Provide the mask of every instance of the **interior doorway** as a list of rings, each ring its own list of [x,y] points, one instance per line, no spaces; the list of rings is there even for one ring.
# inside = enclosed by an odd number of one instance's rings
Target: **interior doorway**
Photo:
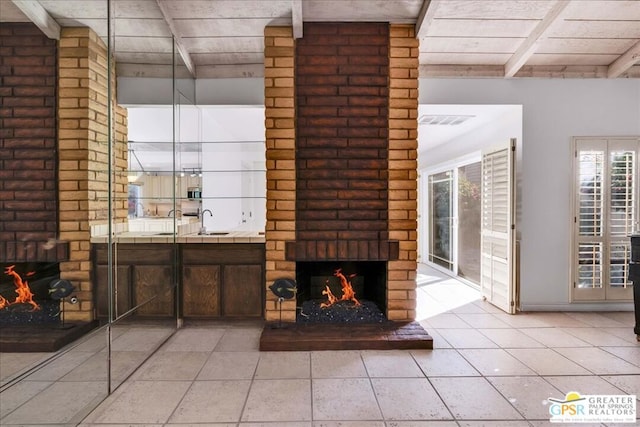
[[[435,105],[421,106],[419,120],[419,229],[418,236],[419,262],[454,277],[480,290],[485,298],[506,312],[514,312],[517,305],[517,273],[515,264],[517,231],[517,195],[515,190],[518,179],[516,163],[522,160],[521,144],[522,132],[522,105]],[[482,203],[491,194],[502,196],[500,178],[501,168],[487,169],[493,163],[484,161],[488,152],[513,140],[513,152],[510,156],[513,163],[509,172],[509,198],[507,202],[508,212],[509,244],[504,252],[495,240],[498,232],[487,226],[487,216],[489,208],[495,208],[496,220],[502,213],[502,204]],[[490,187],[498,182],[499,187]]]
[[[440,172],[427,175],[428,184],[428,261],[450,271],[456,275],[478,285],[480,284],[481,216],[481,163],[479,159]]]

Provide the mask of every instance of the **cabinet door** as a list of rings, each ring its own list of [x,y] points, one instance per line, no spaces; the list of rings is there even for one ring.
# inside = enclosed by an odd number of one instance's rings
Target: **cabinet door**
[[[174,312],[174,289],[172,286],[172,270],[170,266],[134,266],[134,271],[133,275],[134,279],[133,288],[134,288],[135,304],[138,306],[137,313],[142,316],[172,316]]]
[[[174,180],[173,176],[159,176],[161,182],[160,189],[160,198],[167,199],[172,199],[174,195]],[[176,198],[180,195],[176,194]],[[178,191],[180,189],[175,189]]]
[[[221,270],[220,266],[215,265],[213,266],[185,266],[183,270],[183,275],[182,279],[183,287],[183,312],[185,317],[194,316],[199,316],[220,317],[220,274]]]
[[[114,292],[116,296],[116,304],[113,313],[116,318],[132,308],[131,301],[131,291],[129,275],[129,266],[118,266],[115,271],[114,281],[115,285]],[[107,298],[108,292],[108,266],[104,265],[98,265],[95,274],[97,291],[96,298],[97,317],[108,317],[109,313],[108,309],[109,299]]]
[[[224,270],[223,303],[224,307],[223,314],[229,317],[261,317],[263,304],[262,298],[264,282],[262,276],[262,267],[259,265],[225,265]]]

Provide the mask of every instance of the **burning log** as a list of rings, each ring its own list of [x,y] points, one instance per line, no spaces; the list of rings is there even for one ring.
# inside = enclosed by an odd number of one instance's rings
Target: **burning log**
[[[338,300],[334,295],[331,290],[328,284],[325,286],[325,290],[322,291],[322,295],[326,295],[328,299],[328,301],[320,305],[321,308],[325,308],[330,306],[337,302]]]
[[[349,281],[342,272],[342,268],[338,268],[340,269],[335,270],[334,274],[340,281],[342,289],[342,296],[339,300],[333,295],[327,283],[323,292],[322,290],[322,294],[327,296],[328,300],[327,302],[321,304],[321,308],[326,308],[331,306],[339,301],[349,301],[353,302],[355,306],[361,306],[360,302],[356,299],[354,290],[351,283],[350,279],[356,276],[356,274],[349,275]]]
[[[40,306],[33,300],[34,295],[31,291],[26,280],[23,281],[19,274],[14,269],[15,265],[5,267],[5,274],[6,274],[13,278],[13,282],[15,286],[15,292],[17,295],[13,302],[8,302],[7,299],[0,297],[0,308],[4,308],[10,305],[17,304],[28,304],[32,306],[31,312],[32,311],[40,310]],[[29,276],[33,274],[33,273],[26,275]]]

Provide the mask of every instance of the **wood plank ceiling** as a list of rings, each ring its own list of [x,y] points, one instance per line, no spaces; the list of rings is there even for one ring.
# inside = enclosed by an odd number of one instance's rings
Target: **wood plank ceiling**
[[[263,30],[266,25],[293,25],[296,36],[304,38],[302,22],[343,21],[377,21],[415,24],[420,42],[420,77],[463,77],[640,78],[640,0],[285,0],[112,0],[110,12],[113,18],[112,34],[119,76],[167,77],[171,75],[171,61],[174,54],[181,64],[180,74],[204,78],[239,77],[259,77],[263,75]],[[16,22],[33,21],[54,39],[59,32],[56,26],[89,26],[107,40],[107,0],[0,0],[0,22]]]

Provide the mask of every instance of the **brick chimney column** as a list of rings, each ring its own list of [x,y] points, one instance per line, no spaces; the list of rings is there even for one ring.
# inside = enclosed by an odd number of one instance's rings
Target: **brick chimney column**
[[[296,122],[303,124],[303,117],[296,118],[296,81],[296,44],[290,27],[266,27],[265,32],[265,109],[267,172],[266,280],[267,287],[277,278],[296,278],[295,260],[308,253],[326,252],[327,258],[360,259],[362,254],[374,253],[379,259],[378,242],[389,260],[387,264],[387,319],[395,321],[413,321],[416,313],[417,231],[417,176],[418,42],[412,25],[388,25],[388,78],[387,73],[386,42],[380,59],[380,47],[373,46],[371,37],[387,37],[387,27],[380,33],[370,34],[366,32],[381,31],[378,24],[341,24],[342,33],[330,35],[306,33],[317,38],[309,42],[323,54],[324,65],[318,63],[318,58],[308,54],[306,65],[299,56],[298,73],[307,67],[314,76],[325,78],[328,82],[300,93],[311,106],[322,101],[312,125],[318,140],[336,138],[352,138],[355,145],[360,139],[380,143],[385,152],[373,160],[367,158],[367,168],[361,167],[358,173],[375,172],[375,176],[367,181],[369,187],[374,186],[376,196],[388,192],[376,217],[377,221],[346,228],[340,224],[339,232],[354,241],[342,240],[333,246],[323,241],[314,246],[315,242],[296,241],[296,227],[306,232],[306,236],[325,229],[326,218],[315,217],[316,229],[302,222],[296,225],[296,199],[303,201],[302,194],[296,195]],[[278,320],[280,315],[277,299],[267,288],[266,321]],[[356,182],[343,192],[352,196],[348,201],[361,196],[380,200]],[[296,321],[296,301],[290,300],[283,303],[282,321]],[[356,56],[345,44],[344,40],[355,43],[358,47]],[[340,107],[344,117],[329,114]],[[383,186],[371,180],[388,177]],[[360,240],[368,238],[375,242],[374,248],[367,240],[361,248]],[[362,117],[351,117],[346,113],[358,111]],[[374,211],[371,202],[360,209]],[[392,242],[399,255],[391,255]],[[358,150],[359,156],[369,156],[368,152]],[[324,24],[325,31],[331,31],[331,24]],[[344,51],[343,56],[338,55],[339,47]],[[333,57],[325,52],[336,52]],[[380,229],[380,223],[389,225]],[[376,72],[382,66],[386,70]]]
[[[60,264],[61,277],[70,280],[75,286],[79,304],[65,306],[65,317],[69,320],[93,321],[94,290],[91,280],[91,225],[106,223],[108,211],[108,163],[108,146],[112,141],[116,141],[114,148],[116,173],[113,197],[114,201],[114,216],[119,223],[127,219],[127,149],[126,110],[118,106],[114,107],[115,135],[109,141],[108,126],[108,115],[107,69],[108,57],[107,48],[95,32],[88,28],[62,28],[58,51],[58,124],[59,146],[58,154],[60,239],[69,242],[69,260]],[[115,71],[112,76],[112,94],[115,94]]]
[[[389,130],[389,239],[399,240],[399,259],[388,262],[387,314],[388,320],[401,321],[411,321],[415,319],[416,313],[417,233],[417,174],[418,60],[419,42],[415,37],[414,25],[390,25]]]
[[[296,197],[295,184],[296,180],[295,161],[295,113],[294,66],[295,43],[292,27],[265,27],[265,108],[267,187],[267,206],[266,210],[267,220],[265,233],[266,249],[266,296],[265,319],[269,321],[280,320],[280,304],[275,296],[268,288],[277,278],[286,278],[295,279],[295,261],[288,261],[285,257],[285,242],[295,240],[295,211]],[[296,317],[296,298],[282,302],[282,321],[294,322]]]

